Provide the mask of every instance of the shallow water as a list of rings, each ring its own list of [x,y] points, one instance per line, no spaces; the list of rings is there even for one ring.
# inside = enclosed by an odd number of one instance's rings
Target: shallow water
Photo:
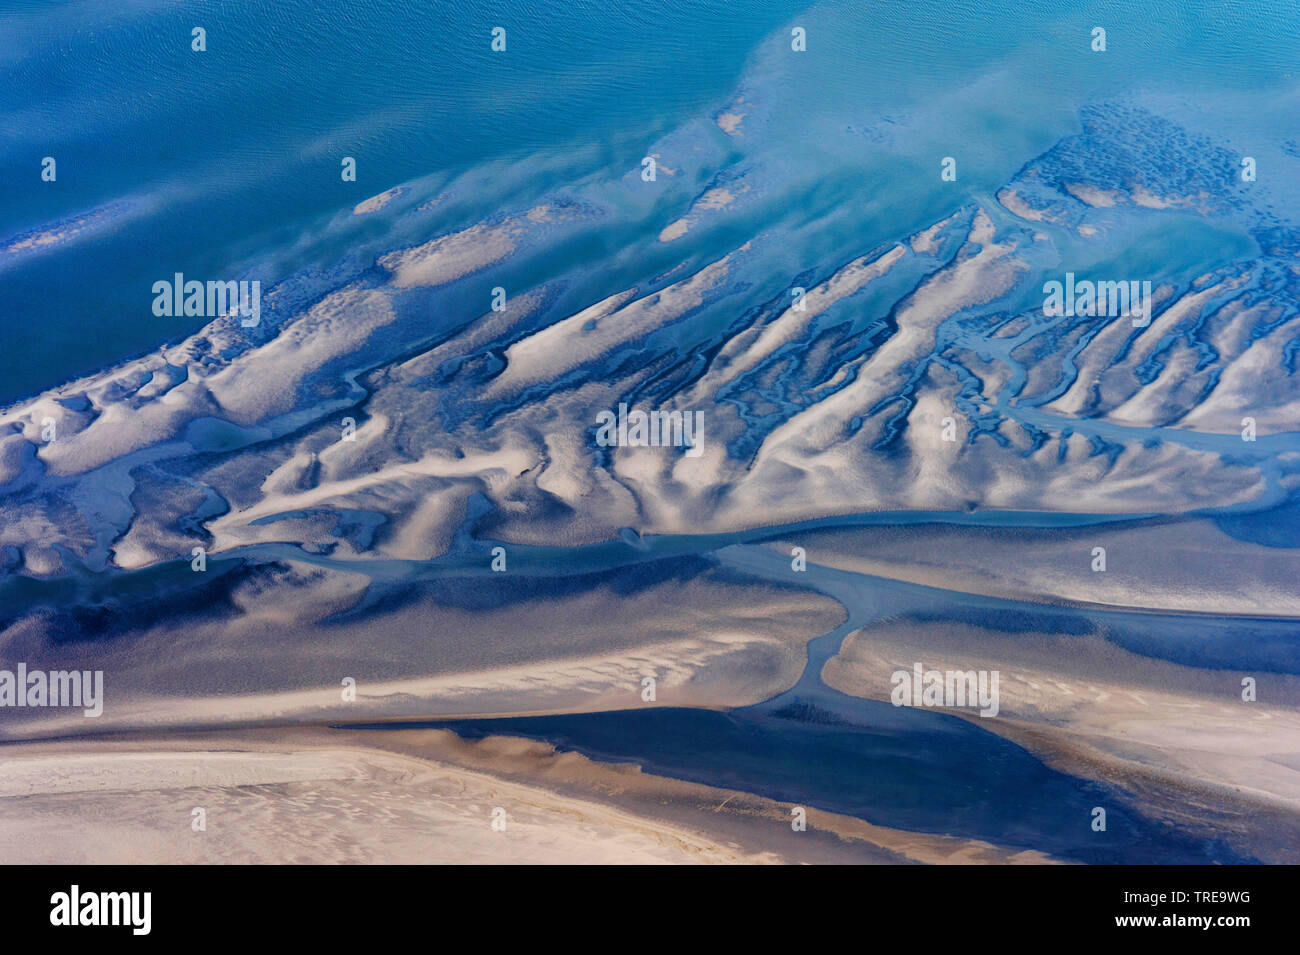
[[[1251,4],[1249,17],[1217,3],[1093,4],[1058,12],[970,0],[791,6],[760,0],[738,11],[701,0],[683,0],[648,10],[562,3],[516,7],[507,19],[486,0],[428,7],[387,0],[334,10],[305,0],[267,5],[243,0],[200,12],[147,2],[111,6],[9,0],[2,10],[11,27],[0,35],[0,243],[104,209],[103,223],[36,256],[0,256],[0,402],[26,395],[194,331],[203,321],[154,317],[150,283],[175,272],[206,279],[252,275],[271,285],[306,267],[327,269],[387,232],[409,206],[462,176],[470,179],[434,227],[478,222],[562,188],[593,188],[617,203],[616,184],[660,138],[710,121],[741,89],[748,97],[746,135],[719,147],[758,166],[767,193],[720,232],[664,250],[621,231],[616,223],[569,252],[583,273],[574,297],[598,298],[657,268],[714,256],[735,238],[771,230],[787,239],[759,270],[790,275],[840,262],[844,249],[864,249],[930,223],[958,204],[991,193],[1029,159],[1078,128],[1077,108],[1113,96],[1144,96],[1176,108],[1192,95],[1203,113],[1273,129],[1274,90],[1291,78],[1300,32],[1289,2]],[[405,182],[415,191],[371,217],[348,217],[354,204]],[[948,192],[934,190],[928,170],[951,153],[961,155],[961,176]],[[788,27],[797,21],[809,32],[809,53],[791,60]],[[1103,56],[1087,51],[1091,22],[1107,27],[1111,45]],[[40,183],[38,160],[50,154],[60,162],[57,183]],[[338,163],[347,154],[360,159],[359,181],[341,183]],[[508,27],[508,53],[491,53],[489,30],[500,22]],[[206,53],[190,51],[189,30],[199,24],[209,32]],[[619,250],[630,242],[641,246],[635,267]]]

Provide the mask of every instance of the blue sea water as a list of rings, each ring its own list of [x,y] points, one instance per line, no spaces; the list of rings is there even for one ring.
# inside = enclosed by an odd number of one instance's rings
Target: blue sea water
[[[0,4],[0,249],[22,236],[100,212],[95,226],[38,254],[0,257],[0,402],[22,397],[193,332],[203,320],[153,316],[151,283],[176,272],[203,278],[251,275],[271,284],[307,267],[329,270],[366,240],[382,241],[389,220],[339,221],[355,203],[405,182],[445,183],[477,173],[441,226],[463,226],[571,184],[618,180],[660,137],[709,119],[741,89],[758,105],[745,135],[721,147],[767,167],[772,191],[728,226],[667,249],[642,251],[635,268],[615,253],[630,240],[616,231],[567,252],[594,272],[583,294],[599,300],[648,265],[706,261],[736,238],[773,230],[788,239],[768,270],[796,275],[927,224],[972,197],[984,197],[1033,157],[1078,128],[1080,107],[1115,96],[1154,98],[1249,144],[1253,133],[1268,132],[1264,155],[1280,124],[1294,123],[1294,74],[1300,29],[1294,3],[988,3],[981,0],[822,4],[676,2],[649,6],[588,3],[273,3],[6,2]],[[943,155],[959,156],[961,176],[948,195],[932,188],[932,170]],[[1098,24],[1109,31],[1105,54],[1089,51],[1089,31]],[[808,52],[790,55],[790,26],[807,29]],[[358,182],[340,181],[341,157],[358,159]],[[39,181],[44,156],[58,160],[57,182]],[[490,51],[490,30],[507,28],[507,52]],[[207,30],[207,52],[189,49],[193,26]]]

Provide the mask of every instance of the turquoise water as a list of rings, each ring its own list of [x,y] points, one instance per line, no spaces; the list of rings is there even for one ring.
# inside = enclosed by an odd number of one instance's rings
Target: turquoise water
[[[463,226],[566,186],[614,181],[636,167],[651,142],[713,116],[741,89],[756,103],[742,138],[709,148],[751,158],[768,169],[768,193],[720,230],[642,255],[636,267],[705,260],[736,238],[774,230],[790,239],[768,271],[824,268],[846,248],[863,248],[929,223],[971,197],[981,197],[1077,125],[1079,106],[1115,95],[1156,97],[1208,119],[1271,130],[1294,119],[1275,94],[1293,85],[1300,26],[1292,3],[1073,4],[1027,9],[1025,4],[957,2],[720,5],[695,1],[611,9],[602,3],[498,4],[319,3],[127,4],[8,2],[0,5],[0,247],[20,236],[107,208],[99,226],[36,255],[0,257],[0,402],[26,395],[192,332],[202,319],[157,319],[150,310],[150,283],[177,271],[207,278],[249,274],[272,284],[304,268],[331,269],[368,240],[383,243],[387,220],[338,221],[357,202],[402,183],[426,182],[428,192],[463,175],[478,175],[434,228]],[[638,271],[615,256],[582,293],[609,295]],[[615,229],[567,252],[586,266],[629,240]],[[960,156],[960,177],[947,193],[932,186],[939,156]],[[797,23],[808,31],[808,52],[791,54],[788,28]],[[1095,23],[1108,28],[1108,52],[1091,53],[1088,32]],[[59,162],[56,183],[39,181],[40,160],[49,154]],[[188,31],[197,24],[207,29],[208,51],[191,52]],[[358,158],[358,182],[339,181],[342,156]],[[489,50],[490,29],[507,27],[507,53]]]

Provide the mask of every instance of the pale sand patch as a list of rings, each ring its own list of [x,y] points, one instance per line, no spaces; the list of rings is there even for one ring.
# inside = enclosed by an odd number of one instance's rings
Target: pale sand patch
[[[398,288],[441,285],[507,257],[514,251],[514,229],[507,224],[497,226],[477,225],[463,231],[438,238],[418,247],[381,256],[378,261],[380,265],[393,273],[393,284]]]
[[[1123,195],[1113,190],[1108,191],[1092,185],[1083,183],[1068,183],[1064,186],[1070,194],[1086,204],[1095,208],[1104,208],[1113,206],[1123,201]]]
[[[438,554],[464,515],[465,488],[486,494],[497,509],[503,541],[593,543],[634,525],[642,534],[731,531],[875,509],[1003,509],[1165,514],[1256,499],[1274,489],[1260,467],[1214,448],[1145,441],[1129,430],[1119,459],[1097,454],[1085,433],[1033,448],[1026,432],[1006,419],[998,428],[1007,446],[944,444],[933,427],[963,387],[949,371],[932,362],[898,456],[873,451],[894,412],[887,409],[936,346],[936,330],[947,316],[994,299],[1023,277],[1017,235],[1000,238],[984,214],[974,216],[966,254],[952,258],[898,305],[898,330],[875,351],[839,362],[820,345],[800,357],[828,381],[843,382],[768,434],[753,460],[731,458],[728,450],[748,426],[733,405],[715,399],[728,386],[755,387],[746,347],[807,334],[811,307],[774,327],[765,320],[734,335],[693,393],[709,417],[705,457],[687,459],[668,449],[628,449],[612,456],[613,467],[596,465],[580,443],[555,444],[553,435],[577,435],[588,443],[593,414],[644,384],[645,369],[625,369],[612,381],[599,374],[578,388],[554,384],[679,320],[696,308],[740,292],[725,258],[660,292],[628,291],[539,330],[523,326],[513,310],[524,296],[456,336],[369,378],[369,409],[382,409],[392,426],[365,443],[347,443],[319,473],[340,495],[314,494],[320,504],[370,511],[387,521],[375,540],[383,556],[424,558]],[[0,542],[21,549],[25,572],[50,575],[65,567],[65,554],[108,560],[112,541],[131,565],[188,556],[182,509],[155,508],[153,519],[134,513],[133,486],[162,480],[143,464],[185,452],[175,441],[203,417],[277,431],[320,417],[321,426],[287,436],[294,456],[320,452],[334,404],[344,398],[334,374],[349,354],[379,348],[375,329],[415,333],[419,318],[390,304],[390,290],[354,287],[328,294],[260,347],[243,340],[239,327],[216,323],[181,345],[57,389],[0,416],[0,478],[11,480],[40,462],[51,477],[83,477],[66,485],[41,482],[0,521]],[[1133,368],[1206,301],[1247,280],[1245,274],[1184,296],[1129,347],[1129,323],[1109,324],[1075,359],[1079,378],[1065,394],[1031,412],[1049,433],[1085,416],[1097,381],[1106,404],[1137,425],[1183,413],[1194,384],[1171,363],[1155,382],[1134,392]],[[1212,392],[1179,422],[1185,428],[1235,434],[1247,401],[1263,435],[1290,427],[1300,406],[1286,375],[1276,374],[1298,318],[1255,342],[1242,335],[1246,321],[1273,321],[1281,306],[1260,304],[1237,314],[1229,303],[1230,326],[1212,328],[1215,349],[1236,355]],[[470,403],[472,410],[453,435],[431,425],[438,396],[408,374],[417,363],[431,370],[479,352],[493,342],[507,342],[507,367]],[[258,506],[246,492],[282,463],[277,448],[261,443],[201,464],[195,477],[241,510]],[[250,526],[225,518],[221,546],[277,540],[358,557],[360,549],[330,533],[333,523],[321,515]],[[455,275],[484,250],[465,234],[441,239],[431,263],[396,252],[412,281]],[[1054,360],[1027,365],[1030,395],[1055,386]],[[962,241],[957,228],[914,236],[913,249]],[[40,421],[48,411],[59,421],[59,442],[41,444]],[[282,482],[276,494],[298,495],[316,483],[302,466],[303,480]],[[523,214],[515,220],[519,242],[546,228]],[[551,488],[564,495],[568,511],[537,506]],[[462,454],[489,468],[482,474],[455,473]],[[484,428],[488,406],[509,395],[509,407]],[[85,400],[90,412],[72,411],[67,396]],[[1011,366],[989,356],[1003,371],[980,376],[986,385]],[[420,459],[413,472],[402,465],[412,450]],[[317,408],[317,394],[337,395]],[[653,473],[644,457],[662,458]]]
[[[371,720],[420,714],[489,716],[568,712],[598,712],[638,702],[644,677],[654,677],[658,701],[663,705],[719,706],[756,704],[793,684],[801,669],[797,653],[768,634],[710,629],[691,639],[662,641],[578,658],[530,661],[519,665],[386,681],[357,680],[355,702],[342,703],[341,683],[318,689],[199,697],[174,695],[117,702],[99,719],[88,722],[79,711],[52,710],[42,721],[10,726],[12,738],[38,738],[70,733],[112,731],[122,728],[151,728],[254,724],[268,721]],[[295,622],[287,610],[282,623],[287,628]]]
[[[996,198],[1001,205],[1019,218],[1029,221],[1042,221],[1046,220],[1053,221],[1045,213],[1032,207],[1022,199],[1018,195],[1013,189],[1005,188],[997,193]]]
[[[13,255],[33,251],[73,240],[84,233],[104,225],[116,217],[120,217],[120,203],[110,203],[52,226],[26,235],[0,248],[0,253]]]
[[[658,237],[659,242],[668,242],[677,239],[686,234],[689,228],[689,220],[686,218],[681,218],[672,223],[661,231]]]
[[[1300,572],[1300,554],[1232,538],[1217,528],[1211,520],[1197,518],[1168,523],[1118,522],[1071,529],[981,529],[941,524],[893,527],[868,527],[808,532],[768,545],[784,554],[794,545],[805,547],[810,562],[837,569],[925,585],[948,591],[1049,604],[1260,617],[1300,617],[1300,595],[1293,584]],[[1092,548],[1105,547],[1109,567],[1104,574],[1091,571]]]
[[[718,127],[731,136],[738,136],[741,124],[746,114],[738,112],[725,112],[718,115],[716,120]]]
[[[686,234],[697,219],[695,213],[717,211],[725,208],[735,201],[736,194],[727,188],[717,187],[704,192],[691,206],[691,213],[675,221],[663,229],[658,236],[659,242],[668,242],[676,240]],[[740,191],[746,191],[743,186]]]
[[[640,341],[650,332],[671,322],[699,305],[726,280],[731,266],[733,252],[664,289],[633,299],[635,289],[621,292],[511,344],[505,352],[507,367],[493,382],[486,394],[492,398],[535,382],[550,381],[631,341]]]
[[[724,208],[735,200],[735,196],[729,189],[718,187],[707,191],[699,198],[695,204],[697,208],[710,211]]]
[[[94,753],[4,759],[5,785],[0,790],[0,857],[5,863],[140,864],[536,863],[638,864],[777,861],[769,856],[744,854],[697,834],[591,803],[440,764],[371,751],[325,748],[315,751]],[[205,831],[192,831],[192,810],[198,806],[206,812]],[[505,809],[505,832],[491,828],[495,808]]]
[[[25,251],[51,246],[74,237],[84,230],[84,226],[75,223],[68,226],[54,228],[34,234],[12,243],[3,250],[7,253],[14,254]]]
[[[1235,843],[1271,861],[1296,861],[1300,812],[1300,678],[1261,674],[1269,702],[1244,703],[1240,697],[1240,673],[1199,670],[1134,654],[1096,637],[1061,637],[1051,634],[1017,633],[1009,635],[966,625],[894,622],[854,632],[821,673],[827,685],[851,695],[888,702],[893,671],[921,662],[926,669],[964,671],[994,670],[999,673],[999,714],[982,718],[974,708],[944,710],[1016,742],[1059,770],[1087,778],[1099,778],[1134,794],[1137,810]]]
[[[470,742],[441,730],[349,731],[301,729],[289,731],[49,744],[6,748],[0,758],[0,860],[6,863],[586,863],[601,864],[846,862],[1015,863],[1052,861],[1038,853],[1000,849],[987,843],[889,829],[810,809],[807,832],[792,831],[789,806],[746,794],[647,775],[635,766],[603,764],[532,741],[504,736]],[[195,806],[206,811],[206,831],[190,828]],[[494,831],[490,824],[494,808],[505,810],[505,831]]]
[[[944,230],[950,227],[958,214],[954,214],[915,234],[910,241],[910,246],[915,253],[922,254],[932,254],[938,251],[940,243],[940,237]]]
[[[1156,195],[1141,187],[1137,187],[1132,190],[1133,199],[1136,204],[1145,208],[1156,209],[1170,209],[1193,204],[1191,198],[1179,198],[1167,199]]]
[[[850,262],[825,281],[806,290],[802,310],[796,310],[793,305],[782,312],[775,320],[737,341],[726,344],[721,353],[726,359],[725,368],[718,370],[711,368],[695,387],[691,400],[703,403],[709,395],[717,393],[724,385],[771,356],[780,348],[792,344],[805,334],[815,318],[837,303],[860,291],[872,282],[887,274],[905,255],[905,247],[898,245],[874,258],[865,256]]]
[[[469,606],[428,593],[344,617],[371,585],[366,561],[329,568],[295,562],[231,588],[230,605],[238,612],[206,619],[192,614],[182,630],[169,623],[123,631],[113,640],[67,642],[51,650],[36,625],[10,630],[7,650],[16,658],[41,659],[47,669],[106,670],[104,715],[91,720],[65,707],[24,708],[0,724],[0,739],[100,734],[127,730],[334,721],[360,722],[392,718],[593,711],[639,705],[643,677],[654,676],[661,704],[711,707],[757,703],[791,687],[806,666],[806,642],[844,622],[844,609],[830,598],[706,571],[627,588],[628,574],[593,583],[591,588],[548,594],[504,574],[465,579],[462,587],[500,590],[501,605]],[[355,700],[345,700],[341,681],[355,679]]]
[[[399,288],[441,285],[497,262],[515,252],[518,239],[526,227],[559,220],[553,208],[543,205],[531,209],[521,216],[513,217],[497,224],[481,224],[436,238],[419,246],[386,254],[378,259],[378,264],[393,273],[393,285]]]
[[[395,187],[361,202],[356,205],[353,210],[353,215],[366,215],[382,209],[392,201],[402,195],[406,190],[401,186]]]

